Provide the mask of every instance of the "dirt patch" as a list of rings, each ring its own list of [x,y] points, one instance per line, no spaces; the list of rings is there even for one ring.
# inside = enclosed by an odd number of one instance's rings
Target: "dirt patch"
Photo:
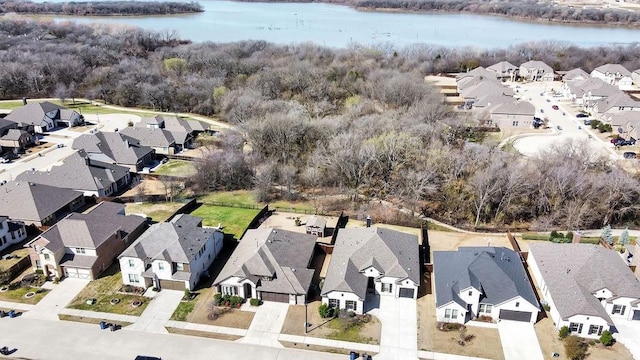
[[[321,303],[320,301],[315,301],[307,304],[307,317],[305,317],[305,306],[300,305],[290,306],[282,329],[281,333],[294,335],[315,337],[320,338],[330,338],[335,333],[336,329],[330,326],[331,319],[325,319],[321,318],[318,312],[318,308]],[[381,324],[377,318],[372,317],[371,321],[361,327],[359,334],[362,339],[370,339],[369,343],[375,344],[379,344],[380,340]],[[310,325],[306,334],[304,326],[305,319]]]
[[[466,342],[464,346],[457,344],[461,333],[458,331],[441,331],[437,329],[437,322],[435,316],[435,302],[434,295],[425,295],[417,300],[418,312],[418,349],[421,350],[492,359],[504,359],[503,349],[500,340],[499,334],[497,329],[493,329],[474,327],[467,327],[466,335],[474,337],[471,340]]]
[[[168,332],[174,334],[178,334],[190,336],[195,336],[216,339],[230,341],[234,341],[243,337],[229,334],[224,334],[209,332],[195,330],[175,328],[173,327],[166,327]]]
[[[143,180],[132,188],[124,193],[122,196],[125,197],[145,196],[158,195],[166,196],[166,191],[164,185],[161,181],[149,178]]]
[[[125,210],[127,214],[144,214],[149,217],[151,217],[155,221],[161,222],[164,221],[176,211],[184,205],[183,203],[126,203],[125,206]]]
[[[243,311],[238,309],[232,309],[220,315],[214,320],[210,320],[208,316],[211,310],[211,303],[216,292],[214,288],[202,290],[198,296],[199,300],[194,309],[187,317],[188,322],[227,327],[244,329],[248,329],[254,317],[255,313],[247,311]]]

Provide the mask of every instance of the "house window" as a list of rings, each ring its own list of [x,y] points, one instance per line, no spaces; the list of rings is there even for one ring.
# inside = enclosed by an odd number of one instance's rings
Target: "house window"
[[[76,253],[79,254],[86,254],[86,249],[84,248],[76,248]]]
[[[129,274],[129,282],[134,283],[138,283],[140,282],[139,277],[137,274]]]
[[[176,269],[179,271],[183,271],[184,269],[184,264],[182,263],[177,263],[176,265]]]
[[[515,307],[519,307],[520,303],[518,302],[516,302],[515,305]]]
[[[36,260],[36,269],[42,269],[42,265],[40,260]]]
[[[237,295],[237,287],[233,286],[224,285],[220,287],[223,295]]]
[[[468,293],[468,297],[469,295],[471,297],[473,292],[471,291],[469,291]]]
[[[575,323],[571,322],[569,328],[570,332],[574,332],[581,333],[583,325],[582,323]]]
[[[128,263],[131,268],[135,267],[135,260],[131,259],[129,259]]]
[[[48,260],[50,259],[50,255],[46,253],[44,254],[42,255],[44,255],[44,259],[47,260]]]
[[[163,262],[158,262],[158,268],[159,270],[163,270],[165,269],[164,264]]]
[[[512,124],[512,126],[518,126],[518,121],[513,121]]]
[[[392,284],[388,283],[382,283],[382,292],[392,293]]]
[[[328,306],[332,308],[339,308],[339,299],[329,299],[328,302]]]
[[[357,302],[352,300],[346,300],[345,306],[346,310],[350,310],[355,311],[357,308]]]
[[[626,306],[624,305],[614,305],[612,314],[617,314],[624,315],[626,308]]]
[[[456,309],[446,309],[445,312],[445,319],[450,319],[454,320],[457,319],[458,314],[458,310]]]
[[[491,314],[492,310],[492,305],[490,304],[479,304],[479,313]]]
[[[600,335],[602,331],[602,326],[596,325],[590,325],[588,335],[596,334]]]

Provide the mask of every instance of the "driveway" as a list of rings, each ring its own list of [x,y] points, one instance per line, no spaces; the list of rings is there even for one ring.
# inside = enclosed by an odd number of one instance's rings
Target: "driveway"
[[[637,335],[640,334],[640,321],[628,321],[616,319],[612,319],[616,328],[618,332],[614,334],[615,339],[626,347],[633,355],[635,360],[640,360],[640,337]]]
[[[184,295],[184,291],[172,290],[166,290],[166,289],[159,292],[153,299],[135,323],[127,327],[128,330],[136,330],[161,333],[168,333],[165,327],[167,322],[179,304]]]
[[[58,313],[62,311],[84,288],[88,284],[89,280],[80,279],[66,278],[58,284],[53,286],[53,287],[46,296],[35,305],[27,312],[25,312],[23,316],[27,318],[43,319],[48,320],[58,320]]]
[[[505,360],[519,360],[523,359],[532,360],[543,360],[544,358],[532,323],[504,320],[498,321],[498,329],[503,349]]]
[[[262,305],[258,307],[256,312],[245,337],[236,341],[242,343],[253,344],[272,347],[283,348],[283,346],[278,340],[282,328],[289,308],[289,303],[283,303],[266,301]]]
[[[404,298],[396,298],[388,296],[380,296],[379,308],[367,312],[375,316],[381,321],[381,331],[380,350],[379,354],[374,357],[377,359],[392,359],[397,360],[414,359],[418,359],[417,342],[417,307],[416,300]]]

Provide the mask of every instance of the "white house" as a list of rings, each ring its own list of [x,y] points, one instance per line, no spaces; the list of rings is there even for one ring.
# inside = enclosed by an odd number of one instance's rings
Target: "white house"
[[[510,79],[512,82],[515,77],[516,73],[519,69],[518,67],[512,64],[507,61],[502,61],[488,67],[487,66],[487,70],[492,71],[496,73],[497,78],[502,79]]]
[[[553,81],[555,76],[553,69],[542,61],[537,61],[533,60],[524,63],[520,65],[519,70],[519,76],[524,79],[528,81]]]
[[[14,244],[20,243],[22,241],[26,239],[27,235],[24,223],[16,221],[11,221],[5,216],[0,216],[0,251],[1,251]]]
[[[590,75],[585,71],[580,68],[577,68],[570,70],[565,73],[562,78],[563,82],[581,81],[590,78]]]
[[[619,64],[606,64],[596,68],[591,72],[591,76],[597,78],[601,79],[610,85],[617,85],[621,89],[628,89],[632,87],[633,81],[631,72]]]
[[[534,105],[526,101],[516,101],[514,102],[507,102],[499,104],[489,109],[491,117],[491,125],[496,126],[502,129],[509,128],[528,128],[532,127],[535,114],[535,109]]]
[[[572,334],[587,338],[598,338],[604,330],[612,330],[613,323],[612,318],[631,321],[640,321],[640,284],[626,263],[617,252],[590,244],[560,244],[536,242],[530,244],[528,258],[530,272],[537,282],[543,297],[550,308],[550,313],[557,330],[567,325]]]
[[[373,227],[364,228],[345,228],[339,230],[321,293],[323,303],[335,308],[344,309],[360,314],[366,311],[368,295],[390,296],[416,299],[420,282],[420,271],[418,241],[417,236],[389,229]]]
[[[236,295],[246,299],[257,298],[262,300],[288,303],[293,305],[306,303],[306,298],[311,288],[311,282],[315,272],[321,270],[311,268],[311,264],[317,239],[315,235],[306,234],[279,229],[266,228],[247,230],[232,255],[223,268],[213,284],[221,294]]]
[[[219,229],[202,227],[202,218],[182,214],[175,217],[169,222],[154,224],[148,229],[118,257],[124,284],[145,288],[152,287],[179,290],[187,289],[192,290],[203,276],[208,276],[208,270],[222,248],[224,235]]]
[[[436,317],[438,322],[448,322],[463,323],[481,316],[489,317],[495,320],[503,319],[534,323],[537,318],[540,308],[534,291],[530,283],[519,255],[512,250],[502,247],[461,247],[456,251],[434,251],[433,260],[436,308]]]

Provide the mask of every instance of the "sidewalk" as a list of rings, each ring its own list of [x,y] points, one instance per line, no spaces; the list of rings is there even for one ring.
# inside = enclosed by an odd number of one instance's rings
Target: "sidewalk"
[[[150,303],[134,324],[125,328],[128,330],[135,330],[160,333],[168,333],[165,327],[165,325],[179,304],[184,295],[184,291],[170,290],[163,290],[153,296],[153,302],[149,298]]]
[[[35,305],[12,302],[4,301],[0,301],[0,308],[11,310],[26,311],[30,311],[34,306]]]
[[[138,320],[138,316],[125,315],[110,313],[98,312],[66,308],[61,311],[57,314],[76,316],[81,317],[98,319],[110,321],[116,321],[123,322],[134,323]]]
[[[237,340],[237,342],[251,344],[280,348],[284,347],[278,340],[289,308],[289,304],[274,302],[264,302],[261,306],[257,308],[255,315],[244,338]]]
[[[181,329],[215,333],[232,335],[244,337],[248,331],[246,329],[242,329],[209,325],[203,324],[170,320],[166,322],[165,326],[170,327]]]
[[[378,353],[380,349],[380,346],[376,345],[357,343],[321,338],[293,335],[285,334],[281,334],[278,338],[279,341],[283,341],[313,345],[323,346],[333,348],[339,348],[363,352]]]
[[[52,287],[48,294],[28,311],[24,315],[24,317],[31,318],[49,320],[55,321],[59,320],[58,315],[84,288],[89,281],[88,280],[74,279],[65,279],[58,284]]]

